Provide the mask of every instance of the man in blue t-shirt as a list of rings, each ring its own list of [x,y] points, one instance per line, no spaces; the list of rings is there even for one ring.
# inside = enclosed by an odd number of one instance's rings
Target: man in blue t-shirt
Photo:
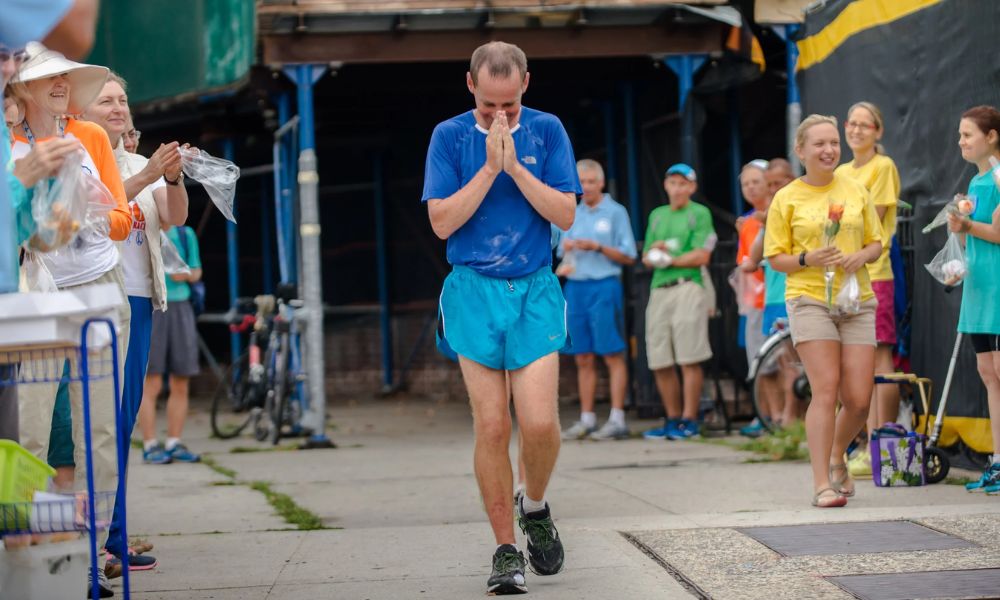
[[[566,343],[565,302],[551,266],[551,223],[564,230],[573,224],[576,197],[580,192],[572,149],[564,128],[555,116],[521,106],[521,98],[529,82],[525,55],[518,47],[498,41],[483,45],[473,53],[466,83],[475,100],[475,109],[440,123],[433,132],[427,156],[423,197],[434,233],[447,241],[447,257],[454,269],[445,280],[440,299],[438,339],[457,353],[473,410],[475,437],[475,473],[497,544],[487,593],[496,594],[525,593],[524,556],[516,547],[512,519],[512,470],[508,452],[511,429],[507,384],[508,375],[521,433],[526,486],[515,502],[520,527],[527,537],[528,558],[535,573],[548,576],[562,570],[564,553],[544,495],[561,444],[557,409],[558,351]]]
[[[563,259],[556,273],[567,278],[564,288],[570,341],[563,353],[573,355],[576,362],[581,409],[581,419],[562,433],[563,439],[580,439],[587,437],[596,440],[623,439],[629,436],[624,414],[624,405],[628,382],[625,351],[623,291],[620,279],[623,265],[633,265],[638,253],[627,210],[604,192],[604,173],[600,163],[590,159],[583,159],[576,164],[584,195],[576,210],[576,217],[570,230],[561,234],[556,253]],[[611,409],[607,422],[598,430],[594,408],[597,377],[595,355],[602,357],[609,370]]]

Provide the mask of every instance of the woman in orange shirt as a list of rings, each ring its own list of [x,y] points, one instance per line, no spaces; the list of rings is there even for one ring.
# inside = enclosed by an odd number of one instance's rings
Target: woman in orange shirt
[[[75,63],[37,43],[30,43],[26,49],[28,57],[11,83],[13,93],[25,103],[24,121],[15,128],[11,154],[15,160],[24,156],[34,147],[56,137],[78,140],[83,151],[82,165],[85,175],[98,178],[114,197],[116,205],[108,216],[107,228],[100,226],[83,229],[69,246],[40,256],[60,290],[112,283],[119,295],[118,315],[119,319],[118,356],[125,357],[130,321],[118,251],[114,242],[124,240],[130,232],[132,221],[127,204],[124,189],[107,135],[98,125],[75,119],[100,91],[108,75],[107,68]],[[117,451],[115,421],[116,402],[112,378],[106,377],[90,382],[94,480],[97,491],[114,491],[117,486]],[[27,385],[19,397],[21,444],[43,460],[47,458],[58,383]],[[86,469],[81,385],[73,381],[69,386],[72,415],[76,489],[84,489]],[[119,379],[125,361],[119,359]],[[105,350],[102,358],[110,359],[110,350]],[[75,376],[78,370],[72,365],[69,371]]]

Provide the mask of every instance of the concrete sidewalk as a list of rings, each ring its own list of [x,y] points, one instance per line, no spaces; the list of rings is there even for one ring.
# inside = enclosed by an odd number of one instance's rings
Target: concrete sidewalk
[[[471,419],[466,405],[410,400],[373,400],[331,409],[337,428],[330,434],[340,447],[335,450],[246,452],[269,447],[247,438],[226,442],[210,439],[206,413],[193,413],[185,441],[193,450],[205,452],[221,469],[202,464],[145,466],[136,451],[130,477],[129,530],[156,543],[157,570],[132,574],[133,596],[144,599],[291,599],[474,598],[484,596],[494,543],[482,509],[472,469]],[[567,599],[742,598],[853,597],[817,575],[1000,566],[1000,498],[969,494],[958,485],[881,489],[863,481],[847,509],[812,509],[808,463],[745,463],[749,455],[718,444],[632,440],[617,442],[565,442],[548,495],[567,553],[565,571],[554,577],[527,576],[531,597]],[[974,547],[951,551],[866,555],[854,562],[828,557],[785,557],[736,531],[737,527],[909,519],[972,540]],[[301,531],[276,514],[264,495],[247,484],[266,481],[271,491],[287,495],[332,529]],[[629,426],[636,432],[654,423],[632,421]],[[562,420],[569,422],[576,414],[567,406]]]

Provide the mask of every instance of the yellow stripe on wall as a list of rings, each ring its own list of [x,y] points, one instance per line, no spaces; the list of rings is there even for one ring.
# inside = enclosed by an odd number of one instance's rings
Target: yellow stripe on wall
[[[881,25],[886,24],[945,0],[857,0],[848,6],[827,26],[815,34],[797,42],[799,53],[798,70],[804,70],[824,60],[850,37],[863,31]]]

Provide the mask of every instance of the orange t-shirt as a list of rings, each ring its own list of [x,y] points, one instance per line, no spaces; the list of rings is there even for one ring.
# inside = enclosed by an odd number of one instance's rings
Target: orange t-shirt
[[[736,262],[738,266],[742,263],[743,259],[747,257],[754,241],[763,227],[763,223],[752,216],[748,216],[744,220],[738,233],[739,238],[738,245]],[[755,296],[754,307],[760,309],[764,309],[764,276],[763,269],[759,268],[749,275],[760,284],[761,292]]]
[[[126,197],[124,187],[107,133],[100,126],[90,122],[70,118],[66,125],[65,134],[74,137],[80,141],[97,171],[96,175],[112,194],[116,201],[116,206],[108,215],[110,226],[109,238],[114,241],[122,241],[128,237],[132,226],[132,217]],[[22,132],[14,135],[14,145],[30,144],[19,127],[17,130]],[[40,141],[50,138],[41,138]]]

